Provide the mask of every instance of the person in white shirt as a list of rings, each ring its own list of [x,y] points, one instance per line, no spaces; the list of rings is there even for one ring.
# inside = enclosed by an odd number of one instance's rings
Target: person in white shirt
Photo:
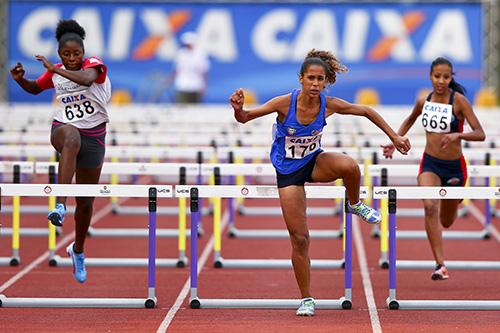
[[[42,63],[46,70],[37,80],[29,80],[24,77],[25,71],[21,63],[17,63],[11,70],[12,78],[27,92],[36,95],[47,89],[55,89],[57,106],[54,112],[51,133],[51,143],[60,155],[58,171],[58,184],[70,184],[74,176],[77,184],[95,184],[99,182],[105,151],[106,124],[109,120],[106,107],[111,95],[111,84],[107,74],[107,68],[101,59],[94,57],[84,58],[84,46],[85,30],[74,20],[60,20],[57,26],[55,35],[58,42],[58,54],[62,63],[53,64],[41,55],[36,55],[36,59]],[[84,243],[93,212],[94,197],[76,197],[75,222],[75,240],[66,249],[73,262],[73,273],[76,280],[81,283],[85,282],[87,277],[84,262]],[[48,218],[54,226],[62,226],[66,210],[66,197],[57,197],[56,208],[49,212]]]
[[[183,47],[179,49],[174,62],[174,85],[176,93],[175,99],[177,103],[200,103],[206,90],[208,73],[210,69],[210,64],[208,56],[197,45],[197,37],[195,33],[191,32],[187,32],[181,35],[181,40]]]

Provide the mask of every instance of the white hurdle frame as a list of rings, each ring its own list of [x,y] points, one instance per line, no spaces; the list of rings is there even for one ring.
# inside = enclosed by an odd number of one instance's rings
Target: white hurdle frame
[[[20,196],[14,196],[12,206],[9,206],[10,210],[9,212],[12,213],[12,228],[3,228],[0,223],[0,236],[11,236],[12,240],[12,252],[11,257],[0,257],[0,266],[17,266],[21,262],[19,249],[20,245],[20,237],[21,233],[28,234],[36,234],[39,232],[38,228],[20,228]],[[0,164],[0,171],[2,174],[7,173],[12,173],[15,181],[19,182],[21,173],[27,173],[32,174],[34,170],[33,162],[6,162],[2,161]],[[45,231],[45,235],[47,235],[48,231]]]
[[[417,177],[419,165],[381,164],[375,164],[368,167],[369,177],[382,177],[384,168],[387,172],[387,177]],[[448,239],[488,239],[491,234],[491,224],[487,223],[484,227],[484,229],[479,231],[449,231],[447,230],[443,232],[443,238]],[[468,178],[479,178],[500,177],[500,166],[476,165],[468,165]],[[425,231],[396,231],[397,238],[408,239],[426,239],[427,237]],[[414,216],[416,215],[400,213],[401,211],[406,212],[409,208],[399,209],[398,216]],[[464,216],[466,212],[466,209],[462,209],[457,216]],[[423,209],[419,209],[420,213],[418,216],[423,215]],[[383,184],[380,186],[389,186]],[[487,207],[490,205],[487,201]],[[414,212],[416,209],[412,209]],[[487,217],[489,223],[489,217]]]
[[[447,268],[470,270],[500,270],[500,261],[467,261],[447,260],[446,263]],[[481,196],[481,189],[490,189],[490,187],[396,187],[408,196],[401,199],[423,199],[418,191],[419,195],[413,194],[413,198],[411,193],[406,194],[409,189],[424,188],[437,189],[444,188],[448,193],[448,189],[469,189],[475,197],[467,196],[467,192],[464,192],[464,197],[457,197],[457,199],[484,199],[488,201],[491,198],[484,198],[485,195]],[[399,260],[397,263],[397,267],[403,269],[432,269],[436,266],[433,260]],[[493,174],[500,171],[498,168],[491,166],[476,166],[478,172],[484,175]],[[380,262],[382,268],[389,268],[389,263],[387,260],[387,252],[382,252]],[[374,195],[374,198],[378,198],[388,187],[374,187],[373,191]],[[471,237],[463,239],[481,239],[478,237],[476,238]],[[491,219],[488,213],[485,215],[487,219]],[[485,234],[482,230],[478,235]],[[491,222],[488,231],[491,231]],[[398,236],[398,231],[396,231],[396,239]],[[438,199],[444,199],[441,195]],[[388,230],[390,237],[390,226]],[[390,251],[390,244],[389,246],[389,253]],[[377,192],[379,189],[381,192]],[[431,190],[429,193],[433,193]]]
[[[101,174],[108,175],[114,174],[125,175],[169,175],[178,176],[181,168],[185,168],[186,174],[197,174],[199,168],[197,164],[187,163],[152,163],[104,162],[102,169]],[[184,216],[179,216],[179,228],[175,229],[159,228],[156,229],[156,237],[178,238],[179,248],[179,258],[156,258],[156,264],[160,267],[185,267],[187,263],[187,258],[185,252],[185,238],[190,235],[190,230],[186,230],[185,225],[181,226]],[[148,230],[145,228],[97,228],[89,227],[88,234],[91,237],[148,237]],[[140,267],[147,266],[148,263],[146,258],[86,258],[86,266]],[[35,167],[37,173],[47,173],[51,165],[57,169],[58,162],[36,162]],[[52,256],[49,260],[54,267],[59,265],[64,266],[72,265],[71,260],[57,256]],[[141,215],[147,215],[147,208],[141,207],[121,207],[122,209],[129,208],[141,211]],[[160,208],[170,208],[171,211],[179,212],[179,207],[158,207],[157,216],[166,210]],[[116,187],[117,184],[110,184]]]
[[[0,172],[5,173],[13,173],[12,169],[14,165],[20,165],[20,175],[34,175],[36,172],[35,162],[31,161],[0,161]],[[27,214],[41,214],[39,213],[47,214],[48,210],[48,205],[24,205],[20,207],[20,213]],[[22,228],[21,233],[22,235],[31,236],[47,236],[47,231],[43,228]],[[2,213],[12,213],[14,208],[10,205],[3,206]],[[74,212],[74,206],[67,206],[67,212]],[[11,230],[8,228],[4,228],[4,234],[6,235],[11,233]],[[13,182],[14,184],[16,175],[14,173]],[[0,183],[4,183],[3,179]],[[22,181],[18,182],[21,183]]]
[[[191,308],[263,308],[284,309],[295,308],[299,306],[300,300],[292,299],[200,299],[197,292],[198,286],[198,279],[197,275],[198,271],[198,251],[197,238],[191,235],[191,254],[190,271],[191,277],[190,282],[191,286],[190,301]],[[192,229],[196,229],[196,224],[198,220],[194,215],[199,214],[198,203],[200,198],[236,198],[240,197],[249,198],[275,198],[279,195],[276,186],[176,186],[174,194],[178,197],[190,197],[192,216],[191,214]],[[344,235],[345,239],[345,292],[344,296],[337,300],[314,300],[318,309],[350,309],[352,306],[352,216],[349,212],[346,216]],[[306,196],[310,198],[345,198],[345,187],[321,186],[305,186]]]
[[[221,177],[228,176],[232,178],[239,175],[248,176],[276,176],[276,171],[272,164],[268,163],[217,163],[213,164],[205,164],[201,165],[201,174],[204,176],[210,176],[215,174],[215,170],[218,169]],[[251,229],[244,230],[238,229],[235,225],[234,202],[234,198],[228,198],[229,222],[228,233],[230,237],[243,238],[288,238],[289,235],[286,229]],[[279,207],[238,207],[238,212],[240,208],[245,210],[239,213],[243,215],[260,216],[270,216],[281,215],[281,210]],[[333,216],[339,213],[343,209],[332,206],[331,208],[323,207],[307,207],[307,215],[324,216]],[[342,231],[340,227],[338,230],[309,230],[311,238],[338,238],[342,237]],[[234,185],[231,181],[230,185]]]
[[[149,198],[148,205],[149,209],[148,268],[148,292],[146,298],[36,298],[8,297],[0,294],[0,307],[34,307],[53,308],[58,307],[73,308],[154,308],[157,303],[157,299],[155,295],[156,255],[156,219],[157,197],[171,198],[173,193],[172,186],[168,185],[141,185],[65,184],[0,184],[0,196],[22,196],[45,197],[55,196],[84,197],[138,197]]]
[[[389,258],[389,295],[386,302],[389,309],[408,309],[413,310],[417,309],[446,310],[500,310],[500,300],[398,300],[396,297],[396,268],[409,268],[396,261],[396,205],[398,199],[461,199],[465,198],[472,199],[496,199],[500,198],[500,190],[495,187],[426,187],[421,186],[417,187],[375,187],[373,190],[374,198],[383,199],[388,199],[389,223],[389,245],[390,249]],[[500,262],[491,261],[490,264],[490,269],[500,269]],[[447,267],[453,268],[452,261],[447,261]],[[467,267],[467,261],[459,262],[464,268]],[[487,269],[487,267],[482,267],[482,269]]]

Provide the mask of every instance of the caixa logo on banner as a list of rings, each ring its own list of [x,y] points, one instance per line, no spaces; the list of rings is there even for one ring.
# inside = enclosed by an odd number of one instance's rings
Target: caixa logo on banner
[[[189,27],[198,33],[197,43],[212,58],[222,63],[240,65],[245,61],[252,60],[273,63],[302,61],[308,50],[312,48],[334,50],[344,62],[351,63],[394,61],[398,63],[429,62],[437,56],[443,55],[462,63],[479,62],[480,53],[474,47],[481,35],[481,6],[466,5],[449,8],[447,4],[429,4],[418,9],[409,10],[405,5],[394,4],[389,8],[378,4],[359,6],[355,2],[341,6],[327,6],[312,9],[306,6],[290,5],[285,8],[279,4],[267,6],[265,11],[252,4],[236,4],[215,8],[210,4],[204,4],[194,7],[164,4],[160,7],[141,3],[121,4],[102,4],[94,2],[83,6],[68,5],[48,6],[42,2],[37,6],[27,6],[13,2],[10,9],[11,17],[9,29],[12,33],[12,40],[18,43],[13,47],[14,57],[18,57],[17,51],[31,60],[34,49],[42,55],[52,55],[57,46],[53,36],[44,32],[52,31],[59,20],[65,18],[74,18],[86,28],[85,52],[111,61],[122,62],[156,60],[172,62],[180,46],[178,35]]]

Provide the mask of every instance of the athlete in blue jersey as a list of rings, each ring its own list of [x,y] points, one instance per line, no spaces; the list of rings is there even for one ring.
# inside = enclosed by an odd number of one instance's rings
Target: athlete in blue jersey
[[[331,52],[311,50],[306,57],[300,69],[299,78],[301,90],[273,98],[264,104],[251,110],[243,110],[244,96],[242,89],[236,90],[230,97],[236,120],[242,123],[273,113],[277,113],[276,132],[271,154],[272,163],[276,169],[280,200],[283,216],[290,235],[292,246],[292,262],[297,282],[302,296],[302,300],[296,315],[309,316],[314,315],[314,301],[311,296],[310,285],[309,233],[306,221],[306,204],[304,186],[304,182],[331,182],[342,177],[346,189],[351,211],[370,223],[380,223],[380,214],[375,210],[365,205],[359,200],[360,172],[357,162],[345,154],[325,152],[321,148],[321,134],[326,123],[325,119],[335,113],[365,116],[385,132],[400,152],[406,154],[411,147],[407,139],[395,133],[379,114],[367,106],[352,104],[338,98],[328,97],[323,94],[323,88],[336,82],[336,75],[347,70]]]
[[[485,134],[470,104],[465,96],[465,89],[454,80],[452,64],[449,60],[440,57],[431,62],[430,77],[434,91],[426,97],[418,98],[411,113],[404,121],[397,132],[401,135],[405,135],[413,125],[418,117],[422,115],[422,124],[426,132],[426,144],[417,179],[419,186],[464,186],[467,178],[467,171],[461,145],[461,140],[476,141],[485,141]],[[449,275],[444,263],[441,227],[439,221],[444,228],[449,228],[456,219],[458,207],[461,200],[453,199],[444,200],[424,199],[425,221],[425,227],[436,263],[434,271],[430,277],[434,280],[443,280],[448,279]],[[386,158],[391,158],[394,151],[394,144],[383,145],[383,153]],[[462,127],[465,119],[473,131],[464,133]]]

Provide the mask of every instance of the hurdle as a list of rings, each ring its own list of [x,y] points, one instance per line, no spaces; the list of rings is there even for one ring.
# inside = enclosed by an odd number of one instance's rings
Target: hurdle
[[[193,174],[198,171],[198,165],[186,163],[136,163],[104,162],[102,169],[102,174],[139,175],[180,175],[181,182],[184,181],[187,173]],[[173,238],[178,237],[179,257],[175,259],[163,258],[157,258],[156,262],[159,267],[184,267],[187,263],[187,258],[185,254],[186,244],[186,235],[190,235],[190,230],[186,230],[186,205],[185,200],[179,199],[179,206],[174,208],[178,215],[178,229],[156,228],[156,237]],[[89,227],[88,234],[91,237],[147,237],[149,233],[146,228],[97,228]],[[86,262],[88,266],[112,266],[116,267],[120,266],[147,266],[147,260],[140,258],[87,258]],[[35,168],[37,173],[44,173],[51,168],[57,168],[57,162],[35,162]],[[49,258],[49,262],[51,266],[63,266],[72,265],[71,261],[66,258],[62,258],[53,254]],[[147,211],[142,207],[130,207],[138,210]]]
[[[489,165],[494,164],[495,159],[500,158],[500,149],[495,149],[463,148],[463,153],[469,161],[484,161],[484,165]],[[410,150],[407,155],[394,154],[392,161],[397,163],[404,162],[412,162],[417,163],[422,159],[423,150],[419,148]],[[374,186],[384,185],[379,182],[382,168],[391,168],[392,163],[383,164],[378,167],[374,165],[378,164],[374,162],[373,166],[369,165]],[[360,149],[360,156],[366,156],[370,154],[376,162],[381,156],[381,149],[372,147],[364,147]],[[422,209],[401,208],[399,216],[424,216]],[[465,216],[468,212],[468,203],[469,199],[464,199],[464,206],[459,209],[458,216]],[[377,238],[380,237],[380,233],[379,226],[373,226],[372,231],[372,235]],[[415,173],[410,175],[410,171],[406,171],[402,170],[401,176],[409,176],[415,177],[418,173],[418,168],[415,168]],[[452,232],[451,237],[455,235],[461,237],[476,237],[472,234],[468,233],[464,235],[456,232]],[[490,209],[492,216],[496,216],[494,207],[496,199],[491,199],[490,204],[493,208]],[[489,177],[489,186],[495,185],[495,177]],[[485,233],[484,237],[489,237],[489,233]],[[480,239],[484,235],[477,234]],[[469,170],[469,177],[473,176]],[[469,162],[468,168],[472,167]]]
[[[12,228],[2,228],[0,223],[0,235],[12,236],[12,252],[11,257],[0,257],[0,266],[18,266],[20,262],[20,236],[21,232],[28,234],[36,234],[39,229],[31,228],[24,228],[21,231],[20,224],[20,196],[13,196],[11,209],[12,217]],[[13,176],[13,183],[19,183],[21,172],[26,173],[33,173],[33,162],[0,162],[0,166],[2,173],[12,172]]]
[[[107,197],[115,196],[120,197],[137,197],[148,198],[148,208],[149,212],[148,227],[149,232],[148,243],[148,276],[147,297],[143,298],[40,298],[8,297],[0,294],[0,307],[5,307],[72,308],[154,308],[157,303],[157,299],[155,295],[156,253],[156,220],[157,198],[171,198],[173,193],[171,185],[140,185],[64,184],[0,184],[0,196],[21,196],[46,197],[54,196]]]
[[[299,306],[300,300],[290,299],[202,299],[198,297],[198,280],[197,276],[198,262],[198,239],[191,234],[190,289],[190,308],[262,308],[285,309],[295,308]],[[240,197],[251,198],[276,198],[278,194],[276,186],[253,186],[220,185],[216,186],[176,186],[174,194],[178,197],[190,197],[191,213],[191,228],[196,228],[198,219],[193,216],[199,213],[199,198],[236,198]],[[346,214],[344,236],[345,256],[344,289],[344,296],[336,300],[314,300],[318,309],[351,309],[352,304],[352,214]],[[321,186],[305,186],[306,196],[310,198],[345,198],[345,187]],[[214,229],[214,238],[218,237]]]
[[[214,197],[214,204],[214,268],[291,268],[292,266],[291,260],[283,259],[224,259],[221,255],[221,229],[220,225],[221,207],[220,198]],[[344,258],[339,260],[330,260],[326,259],[316,260],[315,259],[311,260],[311,268],[344,268],[345,264],[345,250],[344,252]],[[328,193],[324,186],[309,186],[306,188],[310,191],[319,191],[323,199],[328,199],[335,198],[335,192]],[[266,195],[267,198],[279,198],[277,188],[273,186],[269,186]],[[360,198],[365,198],[368,192],[366,188],[360,188]],[[222,186],[220,190],[224,191],[224,186]],[[315,196],[315,192],[309,195]],[[231,186],[225,188],[231,188]],[[241,186],[236,187],[241,188]],[[250,198],[252,197],[244,196]]]
[[[490,207],[490,199],[485,200],[485,222],[482,230],[476,231],[453,231],[447,230],[443,231],[443,239],[456,239],[485,240],[490,238],[492,230]],[[387,186],[389,173],[394,176],[406,176],[418,174],[418,166],[414,165],[372,165],[369,169],[370,175],[381,175],[382,185]],[[381,199],[381,207],[382,221],[380,225],[381,231],[379,231],[381,252],[379,263],[382,268],[388,268],[388,229],[387,200]],[[473,165],[468,167],[468,176],[471,178],[484,178],[487,186],[489,183],[489,178],[500,176],[500,167],[485,165]],[[415,230],[401,230],[396,232],[397,239],[427,239],[425,231]],[[476,263],[467,263],[467,268],[457,263],[452,263],[449,267],[464,269],[481,269],[481,267],[489,267],[488,263],[474,262]],[[430,261],[425,263],[420,262],[416,262],[412,264],[406,263],[411,267],[424,269],[431,268],[435,265]]]
[[[486,187],[471,187],[467,188],[459,187],[375,187],[373,191],[375,197],[382,199],[388,199],[389,227],[389,295],[386,302],[389,309],[426,309],[437,310],[500,310],[500,300],[398,300],[396,297],[396,268],[411,268],[396,261],[396,221],[397,199],[461,199],[466,197],[470,199],[488,199],[500,197],[500,192],[498,188]],[[452,261],[447,261],[447,267],[454,268],[466,269],[471,262],[462,261],[453,266]],[[476,265],[481,267],[481,269],[500,269],[500,262],[491,261],[488,265]],[[412,266],[412,268],[421,268]]]
[[[123,146],[111,146],[107,151],[107,155],[117,159],[127,159],[131,158],[146,159],[156,158],[160,159],[191,160],[196,160],[196,163],[183,163],[183,165],[188,165],[190,169],[186,169],[186,177],[196,176],[196,183],[202,183],[203,179],[199,173],[199,164],[209,160],[211,156],[216,156],[216,149],[210,146],[198,147],[145,147]],[[143,215],[145,210],[135,207],[118,206],[116,203],[113,209],[114,213],[128,215]],[[161,207],[162,209],[157,213],[160,215],[177,215],[179,211],[175,208]],[[175,166],[170,175],[179,175],[179,170],[175,171]],[[208,207],[202,212],[205,214],[210,214],[210,208]],[[200,223],[199,235],[203,234],[203,230]],[[157,175],[169,175],[161,172]],[[198,175],[193,173],[198,171]]]
[[[13,183],[20,183],[20,174],[33,174],[35,170],[34,166],[34,162],[22,161],[0,161],[0,173],[4,174],[9,173],[13,173]],[[13,222],[14,221],[19,218],[14,216],[20,213],[27,213],[30,209],[24,211],[20,205],[20,199],[15,197],[14,196],[12,205],[4,206],[2,211],[5,213],[13,213]],[[19,228],[19,234],[25,236],[36,236],[47,235],[47,229],[35,228]],[[13,228],[2,228],[0,231],[0,236],[13,236]],[[47,206],[44,206],[44,212],[47,213]]]
[[[13,182],[21,183],[20,178],[24,174],[28,175],[30,174],[32,175],[36,173],[35,167],[33,161],[2,161],[0,164],[0,172],[5,173],[13,173]],[[20,210],[20,213],[27,214],[48,214],[47,205],[24,205],[19,208],[15,208]],[[47,235],[46,229],[22,228],[21,233],[22,235],[33,236],[38,236]],[[10,205],[5,205],[3,208],[2,213],[13,213],[14,207]],[[7,228],[4,231],[4,235],[10,235],[12,231]],[[19,170],[14,170],[13,167],[15,165],[19,165]],[[69,211],[74,211],[74,207],[67,207]]]
[[[221,150],[224,154],[233,153],[235,159],[240,158],[245,158],[268,159],[270,154],[269,147],[265,149],[261,147],[222,147]],[[281,216],[281,209],[278,207],[247,207],[243,205],[238,205],[237,212],[242,215],[255,216]],[[336,206],[328,207],[312,207],[308,208],[308,215],[321,216],[331,216],[338,215],[341,209],[341,205],[338,201]],[[360,149],[349,147],[327,147],[324,151],[342,153],[352,156],[355,156],[356,161]],[[274,170],[269,169],[265,174],[261,174],[261,176],[277,176]]]
[[[201,175],[214,175],[216,178],[230,175],[231,183],[235,176],[239,175],[248,176],[271,176],[275,177],[276,173],[274,167],[269,163],[254,163],[250,164],[240,163],[218,163],[214,164],[205,164],[201,165]],[[229,222],[228,233],[230,237],[241,238],[288,238],[289,235],[286,229],[248,229],[246,230],[238,229],[235,224],[234,203],[234,198],[227,198],[227,204],[229,215]],[[342,237],[342,231],[340,228],[337,230],[310,230],[310,234],[311,238],[338,238]],[[324,216],[334,216],[336,211],[338,211],[335,207],[330,208],[326,207],[307,207],[307,215]],[[245,207],[245,209],[250,208],[255,211],[262,210],[259,214],[249,214],[252,215],[261,215],[274,216],[276,211],[282,211],[273,207]]]

